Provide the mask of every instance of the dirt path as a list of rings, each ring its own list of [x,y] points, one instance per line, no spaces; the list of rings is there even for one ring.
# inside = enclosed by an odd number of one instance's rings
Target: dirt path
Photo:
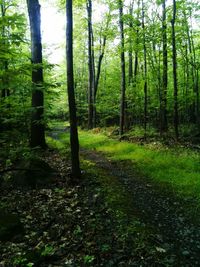
[[[172,192],[165,188],[160,188],[156,185],[150,182],[150,180],[143,177],[134,169],[131,162],[114,162],[109,160],[103,155],[94,151],[89,151],[81,148],[81,155],[82,157],[95,163],[97,167],[101,169],[110,176],[120,183],[122,191],[125,191],[131,196],[128,209],[127,216],[128,218],[130,215],[130,209],[139,219],[139,220],[152,229],[154,233],[152,237],[157,245],[161,250],[162,253],[168,253],[172,259],[174,258],[179,259],[175,265],[172,263],[165,266],[200,266],[200,226],[198,222],[193,223],[195,216],[192,218],[186,211],[186,207],[190,207],[192,209],[193,200],[189,199],[185,200],[180,199]]]

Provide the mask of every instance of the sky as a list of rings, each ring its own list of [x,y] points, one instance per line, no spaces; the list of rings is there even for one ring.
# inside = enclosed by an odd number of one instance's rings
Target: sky
[[[64,13],[60,11],[60,13],[58,10],[54,5],[49,3],[49,1],[45,1],[41,3],[41,21],[42,39],[44,46],[44,51],[45,55],[48,55],[48,58],[51,64],[58,64],[62,62],[65,56],[65,47],[64,49],[65,41],[65,17]]]
[[[44,44],[44,55],[48,55],[48,59],[50,63],[54,64],[58,64],[64,61],[65,55],[65,26],[66,20],[65,15],[65,11],[59,11],[54,0],[41,0],[41,20],[42,36],[42,40]],[[102,15],[105,11],[105,7],[103,11],[101,5],[95,4],[94,9],[93,17],[93,21],[97,22],[101,20]],[[197,28],[197,24],[195,20],[192,20],[193,28]],[[171,0],[167,0],[168,5],[171,5]],[[125,2],[127,5],[130,0],[125,0]],[[192,1],[198,1],[194,0]]]

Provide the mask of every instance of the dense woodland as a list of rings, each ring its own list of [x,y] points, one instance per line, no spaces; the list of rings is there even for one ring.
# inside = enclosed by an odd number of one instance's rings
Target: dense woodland
[[[0,202],[0,211],[6,219],[6,228],[14,220],[15,226],[7,232],[3,221],[0,217],[0,266],[199,266],[198,256],[200,245],[197,240],[200,234],[196,227],[199,223],[199,217],[192,212],[194,206],[198,211],[200,195],[199,170],[200,124],[200,33],[199,29],[200,5],[198,0],[97,0],[58,1],[30,0],[0,0],[0,186],[2,190]],[[66,18],[65,29],[65,37],[59,46],[63,54],[63,60],[57,64],[52,63],[49,55],[45,52],[51,44],[43,43],[43,34],[41,26],[44,3],[53,6],[61,16]],[[155,229],[160,219],[160,233],[168,233],[168,237],[161,238]],[[13,245],[25,231],[24,239],[21,246]],[[180,174],[170,167],[176,159]],[[26,227],[22,227],[16,215],[20,215]],[[170,228],[173,224],[178,229],[172,234]],[[155,208],[159,210],[156,218],[152,212]],[[158,205],[164,199],[168,200],[162,207]],[[67,213],[71,219],[70,223],[65,221]],[[43,216],[41,222],[32,218]],[[12,229],[19,235],[11,233],[11,237],[7,237]],[[188,221],[187,217],[194,218],[195,223]],[[169,177],[165,176],[166,169],[170,170]],[[60,222],[56,221],[57,211],[59,214]],[[130,195],[131,191],[135,192],[135,199]],[[65,219],[61,216],[63,207],[65,214]],[[69,248],[66,253],[62,250],[65,246]],[[145,204],[150,199],[149,210]],[[138,210],[131,211],[131,204]],[[153,225],[149,226],[148,215]],[[31,198],[34,203],[30,211]],[[165,223],[163,214],[168,216]],[[130,172],[134,176],[131,183]],[[55,48],[54,59],[58,53]],[[147,176],[154,181],[145,180]],[[142,209],[147,209],[145,216]],[[26,203],[22,197],[25,193]],[[180,172],[187,167],[185,173]],[[141,200],[141,208],[137,200]],[[98,151],[105,153],[104,157]],[[110,141],[107,136],[113,137]],[[53,228],[56,234],[52,234]]]
[[[199,31],[198,24],[199,6],[198,1],[153,2],[135,1],[124,2],[104,1],[82,3],[77,1],[74,5],[74,75],[77,106],[78,124],[86,128],[102,127],[114,125],[119,126],[121,135],[139,126],[144,128],[144,135],[153,130],[161,135],[168,133],[176,139],[199,134],[199,80],[198,76],[199,68]],[[30,48],[27,13],[22,13],[20,4],[15,1],[2,1],[1,10],[1,128],[6,129],[14,123],[17,129],[23,129],[30,137],[31,89],[31,73],[33,66],[30,62]],[[45,78],[42,86],[45,96],[43,124],[47,124],[53,117],[69,119],[68,109],[64,102],[66,89],[65,67],[63,62],[59,67],[59,73],[53,65],[48,64],[48,58],[43,58],[43,70]],[[64,8],[60,2],[60,7],[63,12],[60,16],[64,16]]]

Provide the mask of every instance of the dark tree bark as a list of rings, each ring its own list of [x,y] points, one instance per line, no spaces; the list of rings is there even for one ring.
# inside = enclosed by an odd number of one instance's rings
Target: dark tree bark
[[[178,140],[179,136],[179,131],[178,126],[179,122],[178,105],[178,91],[177,74],[177,60],[176,43],[175,29],[176,11],[176,0],[173,0],[173,17],[171,21],[172,27],[172,45],[173,69],[173,75],[174,93],[174,127],[176,140]]]
[[[124,133],[124,129],[125,113],[125,93],[126,89],[125,72],[125,61],[124,42],[124,31],[123,12],[123,4],[122,0],[120,0],[118,1],[119,7],[119,22],[120,30],[121,48],[121,91],[120,110],[120,136],[121,138]]]
[[[162,90],[160,108],[160,116],[161,114],[160,121],[161,124],[160,127],[161,134],[162,134],[167,131],[168,127],[167,118],[167,96],[168,78],[168,62],[167,43],[167,31],[166,12],[166,5],[165,1],[167,0],[163,0],[162,6],[163,10],[162,23],[162,30],[163,48],[163,79]]]
[[[129,70],[128,81],[129,85],[131,85],[133,81],[133,45],[132,36],[129,37],[129,50],[128,54],[129,62]],[[131,33],[133,29],[133,24],[132,20],[133,12],[133,2],[132,2],[129,9],[130,21],[129,26],[130,34],[131,36]]]
[[[135,86],[137,81],[138,67],[138,52],[139,36],[139,31],[140,23],[139,19],[140,15],[140,1],[138,0],[137,3],[137,18],[136,33],[136,38],[135,43],[136,47],[135,52],[134,69],[134,74]]]
[[[2,78],[3,88],[1,94],[2,98],[4,98],[10,95],[9,85],[8,76],[8,59],[7,61],[6,59],[2,61],[4,73],[3,80]],[[0,3],[1,9],[1,16],[3,19],[3,21],[6,15],[6,12],[9,6],[7,8],[5,2],[6,1],[2,1],[1,5]],[[6,37],[6,30],[5,25],[2,25],[2,30],[1,34],[3,38],[3,44],[5,51],[6,49],[7,44]]]
[[[32,106],[33,112],[32,110],[31,124],[30,143],[31,147],[36,147],[38,146],[42,148],[46,148],[45,137],[45,132],[43,120],[44,110],[43,79],[43,69],[41,65],[42,63],[42,54],[41,31],[41,18],[39,0],[27,0],[28,11],[30,23],[31,39],[31,58],[33,66],[32,77],[32,82],[33,86],[32,93]]]
[[[144,136],[146,139],[147,120],[147,57],[146,40],[145,28],[144,19],[145,14],[144,11],[144,4],[143,0],[142,1],[142,21],[143,37],[143,44],[144,60],[144,128],[145,136]]]
[[[92,129],[93,127],[93,123],[94,105],[94,89],[95,83],[94,58],[93,43],[93,39],[92,20],[92,2],[91,0],[87,0],[86,4],[88,17],[88,72],[89,76],[88,85],[88,129]]]
[[[191,38],[191,42],[192,56],[193,61],[192,64],[194,81],[194,86],[195,100],[196,98],[195,105],[195,120],[199,133],[200,131],[200,122],[199,101],[199,90],[198,75],[198,71],[196,55],[196,50],[194,44],[193,33],[192,29],[190,34]]]
[[[79,159],[79,147],[78,132],[77,127],[76,106],[75,99],[74,86],[74,82],[73,61],[73,19],[72,4],[72,0],[67,0],[66,3],[66,19],[67,23],[66,34],[66,46],[67,68],[67,81],[68,101],[69,105],[70,127],[70,137],[71,151],[72,171],[72,175],[75,180],[75,178],[79,179],[81,175]]]

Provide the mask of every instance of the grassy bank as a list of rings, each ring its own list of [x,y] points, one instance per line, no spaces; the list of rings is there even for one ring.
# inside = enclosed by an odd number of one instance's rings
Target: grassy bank
[[[105,135],[100,133],[93,134],[93,132],[79,131],[80,145],[85,148],[102,152],[113,160],[129,160],[133,162],[134,166],[137,166],[141,173],[153,180],[153,181],[170,185],[175,191],[186,196],[191,196],[200,199],[200,157],[198,153],[189,149],[178,147],[170,149],[156,144],[146,145],[142,145],[125,142],[121,142],[111,139]],[[64,142],[69,142],[69,137],[67,133],[61,136]]]

